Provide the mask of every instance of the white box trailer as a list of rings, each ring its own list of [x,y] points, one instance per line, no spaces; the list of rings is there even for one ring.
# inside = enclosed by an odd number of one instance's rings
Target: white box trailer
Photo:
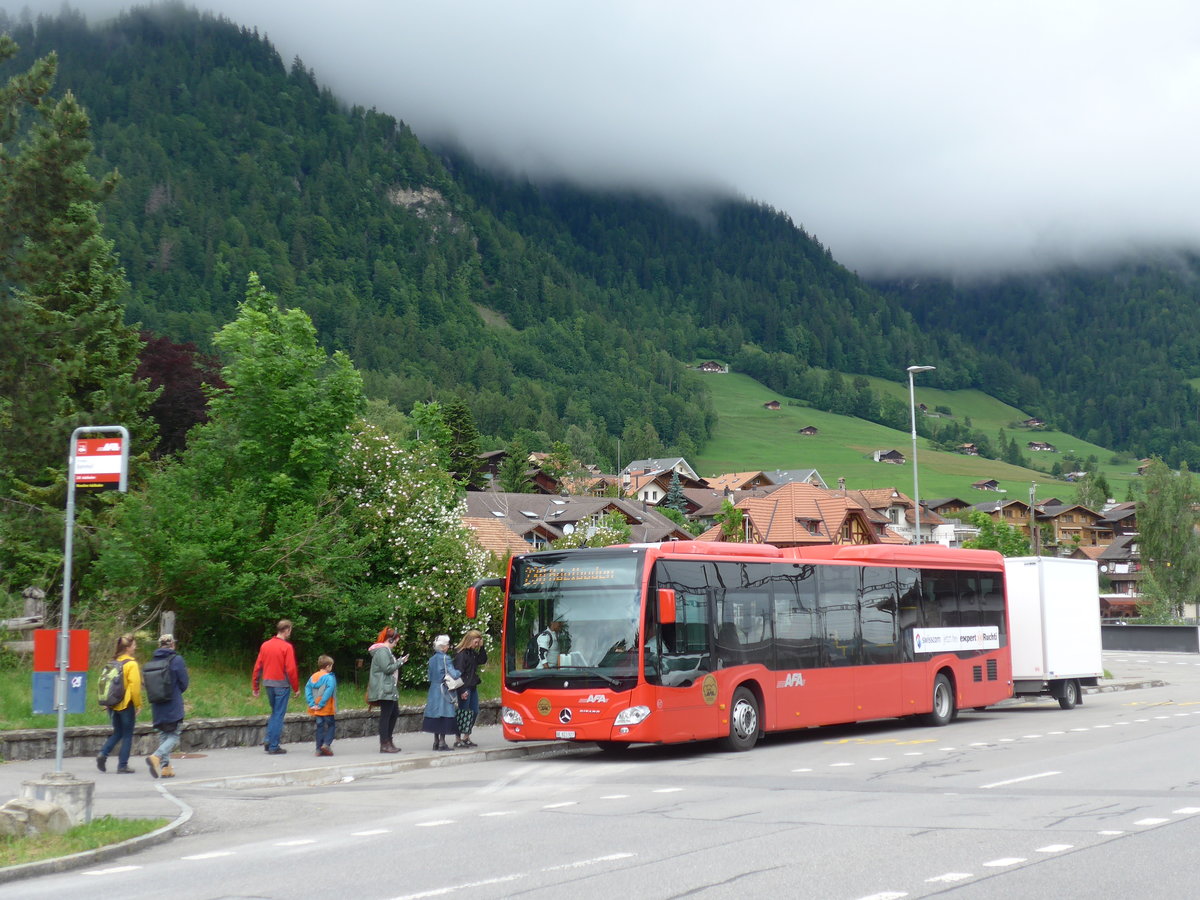
[[[1047,557],[1014,557],[1005,559],[1014,696],[1048,694],[1056,698],[1063,709],[1070,709],[1082,701],[1082,686],[1096,686],[1103,674],[1097,566],[1092,561]]]

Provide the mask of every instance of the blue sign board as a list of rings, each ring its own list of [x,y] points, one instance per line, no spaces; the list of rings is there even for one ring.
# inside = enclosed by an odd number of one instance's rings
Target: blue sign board
[[[55,714],[54,699],[55,683],[58,676],[58,672],[33,672],[33,714]],[[82,713],[86,711],[87,684],[87,672],[67,672],[67,713]]]

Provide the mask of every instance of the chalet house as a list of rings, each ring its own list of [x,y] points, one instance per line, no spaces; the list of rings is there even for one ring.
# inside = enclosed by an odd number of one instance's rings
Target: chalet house
[[[704,479],[706,486],[712,490],[723,491],[727,489],[731,491],[742,491],[769,486],[773,483],[762,470],[757,472],[727,473],[715,477]]]
[[[945,518],[955,518],[972,505],[959,497],[930,499],[922,501],[922,509],[936,513]]]
[[[979,451],[977,445],[973,443],[964,443],[959,445],[958,451],[966,455],[977,456],[979,455]]]
[[[818,434],[819,432],[818,428],[810,425],[803,428],[799,430],[799,434],[806,436],[813,436]]]
[[[877,450],[873,451],[872,458],[874,462],[882,462],[892,464],[903,464],[907,461],[903,454],[896,450]]]
[[[1140,583],[1144,574],[1141,561],[1137,534],[1116,537],[1098,558],[1102,587],[1100,598],[1101,615],[1107,617],[1120,617],[1137,616],[1139,612],[1137,604],[1140,599]],[[1104,590],[1106,580],[1108,590]]]
[[[1066,473],[1062,476],[1067,482],[1076,482],[1085,477],[1088,473],[1085,471],[1077,471]]]
[[[696,367],[700,372],[707,373],[715,373],[724,374],[728,373],[728,368],[716,361],[707,361]]]
[[[1022,421],[1019,425],[1030,428],[1037,428],[1045,426],[1045,421],[1041,418],[1037,417],[1033,417]]]
[[[1034,513],[1039,523],[1050,523],[1052,530],[1051,542],[1061,547],[1072,544],[1095,547],[1106,546],[1113,541],[1113,531],[1102,522],[1102,514],[1077,504],[1069,505],[1045,505]]]
[[[1028,504],[1016,499],[991,501],[972,505],[969,510],[983,512],[999,524],[1009,525],[1021,531],[1026,537],[1030,537],[1030,508]]]
[[[802,469],[782,470],[778,469],[762,473],[769,479],[771,484],[778,486],[796,482],[804,482],[828,490],[828,486],[816,469]]]
[[[1151,466],[1152,460],[1150,459],[1143,459],[1139,461],[1136,471],[1138,475],[1145,475],[1146,471]]]
[[[763,404],[763,408],[769,410],[777,410],[781,409],[781,405],[779,401],[775,400],[771,400]]]
[[[620,471],[620,475],[625,476],[667,473],[668,477],[671,471],[676,471],[685,482],[690,480],[698,486],[703,486],[703,481],[685,459],[681,457],[657,459],[641,459],[632,461]]]
[[[783,547],[823,544],[847,544],[906,543],[905,539],[896,533],[871,510],[863,507],[849,497],[801,482],[793,482],[777,489],[765,496],[740,500],[735,506],[743,512],[744,540],[753,543],[768,543]],[[721,541],[725,539],[718,524],[697,538],[703,541]]]
[[[1028,450],[1036,452],[1058,452],[1054,445],[1046,442],[1036,441],[1028,441],[1027,446]]]
[[[731,490],[727,488],[716,490],[708,488],[684,488],[683,492],[687,502],[684,514],[690,521],[699,523],[710,529],[716,522],[716,516],[722,512],[726,501],[736,506],[741,500],[751,497],[763,497],[773,490],[773,487],[762,487],[743,490]]]
[[[1114,538],[1126,535],[1137,534],[1136,502],[1124,502],[1105,509],[1099,524],[1106,526],[1113,532]]]
[[[873,513],[876,517],[908,542],[917,544],[916,535],[917,525],[913,502],[908,496],[893,487],[860,491],[844,491],[845,495]],[[920,522],[920,543],[933,543],[936,529],[949,523],[939,515],[922,507]]]
[[[546,547],[553,541],[580,528],[592,527],[604,516],[614,511],[619,512],[631,529],[631,540],[636,543],[691,539],[691,534],[657,511],[626,500],[606,498],[520,494],[500,492],[471,492],[466,495],[466,510],[463,520],[477,535],[482,546],[499,556],[507,552],[525,552]],[[497,523],[510,534],[502,535],[496,528]],[[522,544],[513,544],[514,537]]]
[[[999,483],[993,479],[988,479],[972,483],[971,487],[978,490],[998,492],[1000,490]]]

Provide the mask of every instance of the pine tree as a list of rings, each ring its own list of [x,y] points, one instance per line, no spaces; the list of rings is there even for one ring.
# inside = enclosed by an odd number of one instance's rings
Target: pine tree
[[[687,505],[679,473],[673,470],[667,494],[662,505],[667,508],[677,511],[681,514],[685,513]]]
[[[135,453],[153,448],[156,429],[146,413],[156,393],[135,377],[141,343],[136,327],[125,324],[121,297],[128,287],[110,242],[103,238],[96,210],[117,182],[114,173],[96,181],[85,168],[91,150],[89,118],[70,93],[58,100],[48,96],[58,65],[53,53],[0,86],[0,322],[0,547],[0,584],[36,583],[46,589],[57,576],[63,500],[66,487],[66,457],[71,431],[81,425],[123,425],[130,430]],[[0,35],[0,63],[15,56],[18,47],[7,35]]]
[[[443,417],[451,435],[451,443],[449,449],[449,465],[455,481],[465,490],[479,490],[483,484],[481,463],[479,456],[481,451],[480,436],[473,416],[466,402],[458,397],[448,400],[443,409]]]

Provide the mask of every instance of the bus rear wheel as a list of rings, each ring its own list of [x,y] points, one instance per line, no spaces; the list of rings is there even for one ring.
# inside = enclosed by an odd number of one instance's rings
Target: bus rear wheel
[[[954,696],[950,682],[946,675],[940,673],[934,680],[932,695],[932,711],[924,715],[923,720],[926,725],[938,727],[947,725],[953,720],[955,711]]]
[[[757,742],[759,731],[759,708],[753,692],[744,687],[738,687],[734,693],[730,709],[729,734],[724,740],[724,745],[727,750],[740,752],[752,749]]]

